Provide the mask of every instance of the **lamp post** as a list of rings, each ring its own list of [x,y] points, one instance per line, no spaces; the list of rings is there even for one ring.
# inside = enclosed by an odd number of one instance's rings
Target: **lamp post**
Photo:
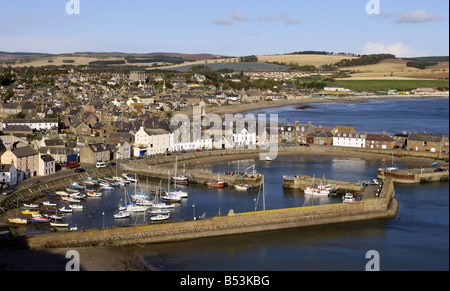
[[[102,214],[103,218],[103,229],[105,229],[105,221],[104,214],[105,214],[103,210]]]
[[[196,220],[195,213],[195,204],[192,205],[193,209],[193,219]]]

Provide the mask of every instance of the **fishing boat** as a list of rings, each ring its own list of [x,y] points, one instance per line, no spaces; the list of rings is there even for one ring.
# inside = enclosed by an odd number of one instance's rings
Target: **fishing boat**
[[[11,223],[18,224],[26,224],[29,222],[25,219],[17,218],[12,218],[7,220]]]
[[[27,208],[31,208],[35,209],[33,208],[38,208],[39,206],[38,204],[28,203],[24,203],[23,206]]]
[[[57,227],[69,227],[69,224],[61,222],[50,222],[50,226]]]
[[[64,213],[71,213],[74,211],[70,208],[66,208],[66,206],[65,206],[61,208],[59,208],[60,213],[61,212]]]
[[[107,185],[103,186],[102,185],[101,190],[106,191],[112,191],[115,189],[113,187],[109,186],[105,186]]]
[[[68,206],[70,207],[68,208],[74,209],[72,210],[77,210],[84,209],[84,206],[80,205],[72,204]]]
[[[34,215],[33,215],[31,219],[32,222],[45,223],[49,222],[51,221],[47,218],[38,214]]]
[[[346,193],[343,197],[342,200],[343,198],[343,203],[345,203],[354,202],[355,200],[354,196],[352,196],[354,195],[350,193]]]
[[[79,203],[82,201],[80,200],[69,197],[64,197],[61,199],[69,203]]]
[[[67,192],[63,191],[56,191],[55,194],[60,196],[61,197],[69,196],[69,194]]]
[[[79,200],[86,198],[87,195],[85,194],[76,193],[68,195],[72,198],[77,199],[81,199]]]
[[[216,188],[220,188],[218,189],[224,188],[225,183],[223,179],[219,178],[218,179],[214,181],[208,182],[206,184],[207,187]]]
[[[43,202],[43,205],[46,206],[57,206],[57,204],[53,202],[49,201],[47,201]]]
[[[70,193],[81,193],[79,191],[74,189],[68,188],[66,188],[66,191]]]
[[[250,185],[244,184],[240,184],[238,185],[234,185],[235,189],[241,191],[247,191],[251,189],[252,189],[254,188]]]
[[[103,179],[110,183],[112,183],[116,181],[112,178],[108,177],[104,177]]]
[[[56,220],[62,220],[63,218],[63,217],[56,215],[45,215],[45,217],[49,218],[47,219]]]
[[[92,197],[100,197],[102,196],[102,192],[97,192],[89,191],[88,193],[87,191],[87,196]]]
[[[80,185],[78,182],[74,182],[70,184],[70,186],[76,189],[85,189],[85,186]]]
[[[115,213],[114,216],[115,219],[121,219],[130,217],[132,214],[132,212],[128,211],[119,211]]]
[[[125,173],[121,175],[123,176],[123,177],[130,182],[137,182],[137,179],[133,178],[130,174]]]
[[[39,211],[36,209],[26,209],[22,211],[22,214],[29,214],[27,215],[39,214]]]

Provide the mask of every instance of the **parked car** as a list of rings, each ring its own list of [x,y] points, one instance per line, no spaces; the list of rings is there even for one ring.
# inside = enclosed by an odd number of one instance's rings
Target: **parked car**
[[[77,168],[76,170],[75,168],[75,173],[81,173],[87,171],[85,169],[81,168]]]
[[[103,162],[99,161],[96,163],[96,167],[99,168],[106,168],[107,166],[107,164]]]

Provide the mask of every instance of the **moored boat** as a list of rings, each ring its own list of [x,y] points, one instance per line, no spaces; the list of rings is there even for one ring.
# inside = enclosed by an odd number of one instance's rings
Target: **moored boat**
[[[38,215],[33,215],[31,219],[32,223],[33,222],[46,223],[51,221],[47,218],[37,214]]]
[[[43,202],[43,205],[46,206],[57,206],[57,204],[53,202],[49,201],[47,201]]]
[[[128,211],[118,211],[118,212],[114,214],[114,218],[117,219],[121,219],[130,217],[132,214],[132,212]]]
[[[241,184],[237,185],[234,185],[235,189],[241,191],[247,191],[253,188],[251,185]]]
[[[26,209],[22,211],[22,214],[29,214],[27,215],[39,214],[39,211],[36,209]]]
[[[26,224],[29,222],[25,219],[17,218],[12,218],[7,220],[11,223],[18,224]]]
[[[155,215],[150,218],[153,221],[159,221],[166,220],[170,218],[170,214],[157,214],[159,215]]]
[[[38,204],[28,203],[24,203],[23,206],[27,208],[31,208],[35,209],[33,208],[38,208],[39,206]]]
[[[224,188],[225,184],[224,180],[220,178],[214,181],[208,182],[206,184],[207,187],[218,188]]]

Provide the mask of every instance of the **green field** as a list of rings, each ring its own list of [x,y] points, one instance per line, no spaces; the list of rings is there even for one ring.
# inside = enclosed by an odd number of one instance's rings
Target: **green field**
[[[433,89],[442,88],[449,88],[449,80],[337,80],[328,84],[328,85],[333,86],[340,86],[350,88],[351,90],[363,92],[364,91],[380,91],[392,89],[401,91],[406,90],[411,90],[419,88],[435,88]]]

